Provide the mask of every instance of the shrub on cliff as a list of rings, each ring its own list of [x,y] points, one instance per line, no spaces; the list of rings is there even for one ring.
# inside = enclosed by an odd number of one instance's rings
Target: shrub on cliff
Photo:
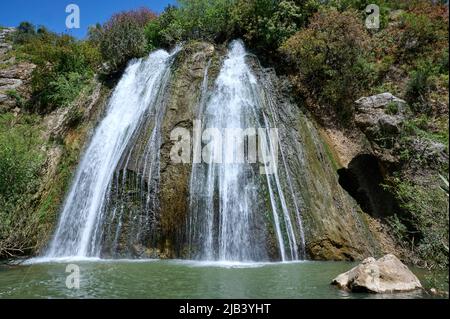
[[[275,51],[281,43],[307,23],[308,19],[316,12],[319,6],[319,1],[314,0],[302,1],[288,1],[254,0],[246,1],[240,0],[235,3],[231,10],[231,22],[232,32],[234,37],[242,37],[250,46],[258,51],[265,52]]]
[[[325,9],[314,15],[308,27],[300,31],[286,41],[280,49],[290,64],[296,69],[292,78],[301,95],[307,100],[320,104],[332,106],[339,115],[348,116],[352,109],[351,105],[368,85],[371,72],[367,58],[367,48],[368,36],[357,12],[353,11],[345,11],[341,13],[332,9]]]
[[[243,38],[252,49],[263,52],[272,52],[277,49],[281,42],[293,34],[306,24],[310,16],[318,10],[319,0],[309,0],[305,1],[293,0],[274,1],[270,0],[238,0],[234,1],[224,0],[196,0],[192,1],[180,0],[178,7],[169,6],[157,19],[152,21],[146,26],[145,33],[147,40],[150,49],[162,46],[170,46],[183,40],[202,39],[221,43],[234,38]]]
[[[185,39],[193,39],[202,38],[210,40],[220,37],[221,33],[226,33],[229,20],[229,9],[233,1],[225,0],[215,0],[211,1],[199,0],[178,0],[180,8],[179,14],[177,19],[179,24],[183,27]]]
[[[147,42],[147,47],[148,51],[154,50],[154,49],[162,47],[168,47],[173,46],[182,40],[184,33],[184,27],[180,22],[178,18],[179,12],[177,7],[172,6],[168,6],[160,16],[156,19],[149,22],[146,26],[144,31]]]
[[[36,33],[36,27],[32,24],[29,22],[24,21],[26,22],[21,22],[14,33],[12,39],[15,44],[21,44],[25,43],[34,37],[35,37]]]
[[[29,108],[34,111],[43,112],[50,111],[57,107],[66,105],[74,100],[78,96],[73,93],[79,93],[88,79],[92,77],[95,70],[100,62],[100,54],[96,48],[86,42],[80,42],[67,35],[61,36],[45,31],[41,35],[31,39],[20,47],[20,51],[24,54],[37,66],[33,73],[31,82],[33,93],[33,98]]]
[[[145,34],[149,49],[171,46],[183,40],[202,39],[210,41],[223,40],[227,38],[230,22],[230,9],[234,1],[224,0],[214,0],[210,1],[200,0],[178,0],[178,7],[168,6],[162,14],[155,20],[148,23],[145,30]]]
[[[417,261],[420,266],[424,266],[428,268],[448,268],[448,243],[449,239],[448,226],[449,221],[448,208],[448,191],[439,186],[441,181],[435,176],[436,183],[429,185],[420,185],[403,176],[394,176],[389,181],[389,186],[386,186],[395,196],[404,212],[399,215],[395,215],[388,219],[388,223],[391,227],[394,233],[393,234],[406,249],[413,249],[412,253],[417,255],[422,261]]]
[[[138,10],[124,12],[113,15],[104,25],[100,27],[92,28],[90,34],[90,39],[92,43],[98,45],[104,61],[108,64],[108,72],[112,73],[120,70],[124,68],[130,59],[141,57],[145,55],[147,44],[144,34],[144,29],[147,24],[156,18],[156,15],[148,9],[142,8]]]

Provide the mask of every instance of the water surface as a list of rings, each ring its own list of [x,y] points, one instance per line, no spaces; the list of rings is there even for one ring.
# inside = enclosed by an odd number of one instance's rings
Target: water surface
[[[420,291],[408,293],[380,295],[360,293],[354,294],[341,291],[329,284],[334,277],[356,265],[348,262],[323,262],[257,263],[256,264],[182,261],[169,261],[149,260],[145,261],[115,260],[106,261],[89,259],[69,260],[62,259],[57,262],[26,263],[13,266],[0,266],[0,298],[169,298],[275,298],[291,298],[295,299],[312,298],[342,299],[359,298],[430,298]],[[77,264],[80,268],[80,290],[71,290],[66,287],[66,268],[68,264]],[[425,272],[414,270],[420,279],[424,280]]]

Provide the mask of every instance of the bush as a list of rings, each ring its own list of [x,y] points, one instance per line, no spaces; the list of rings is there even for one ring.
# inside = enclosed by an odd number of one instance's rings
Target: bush
[[[37,132],[32,125],[26,122],[30,118],[33,122],[33,118],[29,117],[20,120],[12,126],[13,117],[9,114],[4,114],[0,116],[0,213],[6,215],[11,214],[18,203],[28,191],[36,185],[37,176],[41,162],[40,154],[35,150],[36,145],[39,145],[39,140]]]
[[[309,0],[305,1],[291,0],[276,1],[270,0],[238,0],[234,1],[224,0],[196,0],[192,1],[180,0],[178,7],[169,6],[156,20],[152,21],[146,26],[145,33],[149,49],[171,46],[178,42],[185,40],[200,39],[222,43],[234,38],[243,38],[253,50],[263,52],[274,52],[282,42],[306,24],[310,16],[316,12],[319,6],[319,0]]]
[[[156,18],[156,15],[149,10],[143,8],[138,10],[119,13],[112,16],[102,27],[98,26],[91,29],[89,34],[91,43],[98,45],[104,61],[108,63],[110,73],[121,71],[126,65],[130,59],[136,58],[144,56],[146,52],[147,44],[144,34],[144,29],[147,24]]]
[[[422,1],[418,5],[414,6],[400,17],[399,25],[394,27],[400,31],[396,39],[400,62],[409,62],[418,59],[428,58],[435,62],[441,58],[442,52],[448,49],[448,9],[446,6],[436,5]]]
[[[24,225],[30,224],[30,209],[33,198],[39,188],[41,167],[44,162],[41,150],[42,146],[41,132],[39,128],[40,120],[36,115],[20,115],[16,117],[10,113],[0,114],[0,258],[17,255],[29,247],[29,227]],[[38,225],[30,225],[35,232]]]
[[[433,21],[427,16],[422,14],[419,15],[407,13],[403,15],[402,24],[403,31],[402,35],[400,39],[400,47],[403,47],[405,54],[411,54],[409,55],[420,53],[430,44],[437,40],[437,36],[434,27]]]
[[[158,18],[149,22],[145,27],[144,32],[147,42],[147,50],[151,51],[157,48],[168,48],[173,46],[182,41],[186,34],[185,28],[180,20],[180,13],[179,8],[169,5]]]
[[[431,85],[430,78],[434,73],[433,65],[430,61],[426,61],[419,64],[417,68],[411,72],[410,78],[407,84],[406,92],[405,96],[412,109],[416,113],[426,113],[429,111],[427,107],[423,106],[427,104],[427,97],[430,90]]]
[[[332,9],[325,9],[316,14],[307,28],[300,31],[286,41],[280,49],[290,64],[295,67],[294,81],[303,96],[317,103],[334,107],[337,114],[346,117],[352,112],[351,105],[368,86],[372,75],[372,70],[367,58],[367,48],[368,36],[360,20],[357,11],[345,11],[341,13]]]
[[[203,0],[194,0],[192,1],[180,0],[178,7],[168,6],[158,19],[147,24],[145,33],[149,49],[171,46],[183,40],[200,39],[211,41],[218,41],[227,39],[230,28],[230,11],[233,1],[225,0],[213,0],[209,1]]]
[[[254,0],[246,1],[240,0],[232,7],[231,18],[234,37],[242,37],[251,47],[260,52],[268,52],[275,51],[283,41],[307,24],[308,20],[318,9],[319,5],[319,1],[314,0],[302,1],[286,1]]]
[[[12,37],[14,43],[17,44],[21,44],[25,43],[31,39],[36,35],[36,27],[32,24],[29,22],[21,22],[14,33]]]
[[[425,266],[432,268],[444,268],[448,267],[448,226],[449,222],[448,215],[448,193],[440,187],[441,180],[436,176],[435,181],[429,185],[419,185],[410,181],[406,178],[395,177],[391,179],[388,188],[395,196],[404,212],[400,213],[401,218],[396,217],[389,220],[390,223],[398,239],[403,242],[405,247],[414,247],[415,252],[422,260],[426,262]]]
[[[86,79],[80,74],[75,72],[71,72],[66,74],[59,74],[56,79],[50,82],[45,92],[45,96],[42,97],[46,103],[46,104],[50,105],[67,106],[77,97],[85,85]]]
[[[65,35],[60,36],[50,32],[43,28],[40,28],[34,37],[28,39],[26,43],[22,44],[18,50],[23,53],[37,66],[33,73],[31,82],[33,94],[30,109],[39,112],[47,112],[52,110],[59,106],[67,105],[74,100],[87,80],[92,77],[100,62],[100,54],[97,48],[90,43],[77,41],[72,37]]]
[[[214,0],[210,1],[200,0],[178,0],[180,8],[178,14],[177,20],[184,30],[184,39],[201,39],[214,40],[224,34],[226,34],[229,22],[229,12],[232,1],[226,0]]]

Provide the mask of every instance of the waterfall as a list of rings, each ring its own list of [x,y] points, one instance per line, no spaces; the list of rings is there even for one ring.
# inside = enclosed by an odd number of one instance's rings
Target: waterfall
[[[134,60],[130,63],[112,95],[109,102],[106,115],[97,128],[86,151],[80,163],[68,194],[64,203],[57,229],[51,242],[46,257],[63,257],[67,256],[92,257],[100,256],[102,247],[102,240],[105,224],[105,218],[121,217],[120,207],[109,206],[115,172],[121,163],[129,161],[134,142],[146,120],[146,116],[153,116],[154,128],[141,158],[143,165],[143,170],[141,174],[150,185],[145,187],[149,189],[153,176],[158,173],[158,154],[160,139],[158,131],[159,124],[164,114],[163,105],[160,101],[170,74],[170,67],[177,50],[172,54],[159,50],[151,54],[145,59]],[[152,199],[149,190],[143,201],[148,212]],[[122,182],[126,182],[126,166],[121,178]],[[119,221],[115,233],[119,233],[121,224]],[[145,179],[140,177],[141,182]]]
[[[260,166],[250,161],[248,157],[246,162],[227,162],[224,158],[235,153],[236,145],[232,140],[221,143],[212,143],[209,147],[209,158],[200,163],[193,164],[190,186],[190,216],[188,231],[189,245],[192,258],[207,260],[242,261],[259,261],[268,259],[268,234],[264,223],[270,223],[276,238],[280,260],[296,260],[302,257],[304,241],[300,215],[296,214],[298,225],[294,225],[278,172],[260,172]],[[230,46],[230,51],[224,62],[212,92],[208,93],[204,87],[200,104],[202,129],[219,129],[222,133],[228,129],[240,129],[244,131],[253,128],[259,133],[259,147],[264,149],[260,151],[264,163],[277,161],[279,156],[277,151],[280,146],[278,141],[272,139],[270,134],[271,124],[266,112],[270,112],[270,100],[266,101],[265,93],[246,61],[247,54],[241,41],[234,41]],[[222,158],[222,162],[218,163],[217,158]]]
[[[239,261],[297,260],[304,258],[304,236],[300,208],[294,195],[282,144],[273,133],[281,123],[276,116],[276,102],[268,89],[269,83],[257,76],[250,66],[249,57],[241,41],[233,41],[213,86],[209,85],[209,70],[212,63],[211,58],[205,68],[195,111],[194,133],[200,140],[194,138],[194,155],[200,150],[200,159],[194,159],[189,182],[188,211],[186,215],[186,239],[180,239],[180,246],[188,245],[187,254],[180,257],[204,260]],[[165,144],[162,135],[170,91],[171,68],[178,48],[172,54],[159,50],[142,59],[131,62],[110,98],[105,116],[96,129],[79,165],[64,203],[57,228],[45,257],[106,257],[119,258],[159,256],[155,253],[164,237],[159,219],[167,212],[160,211],[161,146]],[[216,131],[222,134],[220,140],[216,140]],[[229,132],[237,132],[244,135],[236,136]]]

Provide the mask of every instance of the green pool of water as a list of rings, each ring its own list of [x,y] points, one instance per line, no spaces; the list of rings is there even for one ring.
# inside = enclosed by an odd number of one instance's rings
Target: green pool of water
[[[22,264],[11,266],[0,266],[0,298],[182,298],[292,298],[296,299],[311,298],[430,298],[426,294],[420,291],[408,293],[381,295],[360,293],[354,294],[341,291],[328,283],[339,274],[350,269],[356,264],[344,262],[308,262],[257,264],[240,264],[208,263],[180,261],[80,261],[63,261],[48,263]],[[66,266],[73,263],[79,267],[80,275],[80,289],[68,289],[66,285],[67,274]],[[415,271],[421,281],[425,275],[422,271]]]

